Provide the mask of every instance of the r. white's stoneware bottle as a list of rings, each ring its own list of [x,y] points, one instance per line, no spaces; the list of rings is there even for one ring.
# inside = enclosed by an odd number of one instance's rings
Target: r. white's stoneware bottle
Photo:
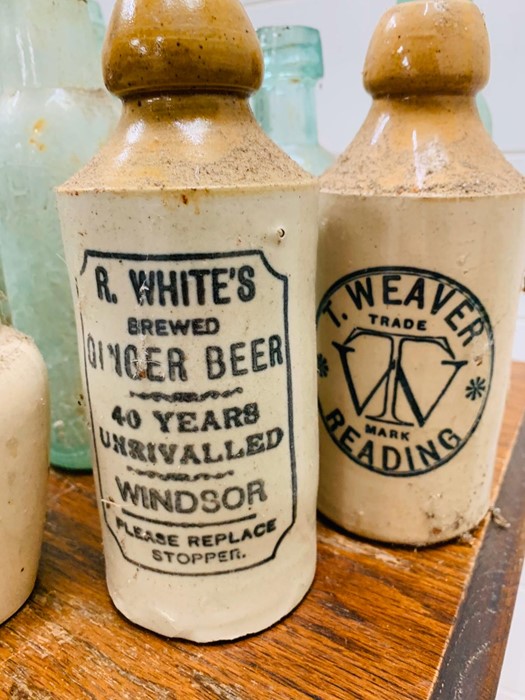
[[[236,637],[267,628],[297,605],[311,585],[315,564],[315,508],[317,481],[314,272],[317,237],[317,196],[315,183],[261,132],[246,99],[261,84],[262,60],[257,38],[238,0],[205,0],[196,4],[181,0],[118,0],[108,29],[104,55],[106,86],[124,101],[123,117],[114,136],[90,164],[58,191],[68,266],[77,301],[77,320],[93,429],[98,492],[104,535],[108,588],[117,607],[132,621],[160,633],[205,642]]]
[[[475,527],[487,513],[498,437],[509,374],[511,347],[524,261],[524,180],[502,157],[480,121],[474,96],[487,82],[489,71],[489,43],[482,15],[473,3],[459,0],[404,3],[385,13],[372,40],[364,71],[365,86],[375,100],[360,133],[332,170],[322,178],[318,324],[319,410],[322,424],[320,510],[349,531],[388,542],[423,545],[450,539]]]
[[[0,550],[1,554],[0,579],[0,624],[17,611],[30,595],[36,580],[44,526],[49,458],[49,407],[47,373],[43,359],[32,340],[5,324],[0,308]]]

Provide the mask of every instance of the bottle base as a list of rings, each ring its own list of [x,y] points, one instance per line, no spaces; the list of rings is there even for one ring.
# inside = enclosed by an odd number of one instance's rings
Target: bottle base
[[[0,625],[4,624],[14,616],[25,606],[33,591],[37,579],[34,579],[31,585],[25,589],[23,596],[17,596],[16,602],[12,602],[6,607],[0,607]]]
[[[141,598],[126,600],[108,584],[109,593],[115,608],[130,622],[166,638],[176,638],[201,644],[231,641],[263,632],[278,623],[294,611],[301,603],[309,592],[315,576],[315,563],[309,572],[293,585],[287,576],[285,588],[274,587],[273,592],[264,587],[266,594],[256,592],[250,587],[250,597],[254,603],[253,607],[247,604],[241,608],[243,595],[231,597],[227,605],[223,597],[211,604],[209,595],[204,595],[191,602],[186,595],[186,605],[181,602],[180,608],[170,609],[156,605],[150,594]],[[260,606],[261,599],[265,601],[264,607]],[[240,591],[233,583],[231,588]],[[172,603],[174,594],[170,596]]]
[[[61,450],[52,448],[51,449],[50,461],[53,467],[70,471],[92,471],[92,466],[91,453],[89,449],[74,450],[65,452]]]
[[[481,525],[487,516],[489,508],[485,508],[480,516],[472,518],[457,518],[452,526],[448,525],[439,525],[433,522],[431,529],[424,533],[397,533],[388,525],[381,531],[355,522],[350,518],[339,518],[319,506],[319,514],[326,519],[328,527],[335,527],[341,529],[344,534],[361,538],[377,544],[398,547],[423,548],[442,545],[469,535]]]

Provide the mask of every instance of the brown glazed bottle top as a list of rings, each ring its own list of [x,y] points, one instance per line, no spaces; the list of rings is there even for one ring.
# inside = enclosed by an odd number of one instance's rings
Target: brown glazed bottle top
[[[395,6],[383,16],[372,38],[364,68],[364,81],[367,91],[375,97],[417,94],[435,95],[476,94],[488,81],[490,69],[490,49],[488,35],[483,17],[478,7],[468,0],[443,0],[430,2],[421,0]]]
[[[105,41],[103,60],[107,88],[124,100],[122,116],[114,133],[94,158],[58,191],[76,195],[80,192],[154,192],[220,190],[226,192],[240,188],[313,187],[314,180],[275,145],[257,124],[246,97],[260,86],[263,70],[263,59],[258,39],[240,0],[116,0]]]
[[[321,191],[337,194],[364,196],[453,197],[475,197],[525,193],[525,180],[505,159],[482,124],[474,97],[487,81],[489,74],[489,42],[484,20],[477,6],[469,0],[417,0],[393,7],[382,17],[371,41],[364,69],[364,85],[374,98],[368,116],[352,143],[321,179]]]
[[[224,92],[247,96],[260,87],[263,73],[263,58],[256,34],[239,0],[134,0],[117,0],[113,12],[106,37],[103,56],[105,82],[109,91],[122,98],[139,95],[152,95],[169,92]]]

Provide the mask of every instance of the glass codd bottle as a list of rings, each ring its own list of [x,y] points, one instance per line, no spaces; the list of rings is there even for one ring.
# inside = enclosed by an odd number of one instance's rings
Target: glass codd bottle
[[[318,30],[303,26],[261,27],[257,32],[263,50],[265,70],[263,86],[253,98],[253,105],[256,117],[267,134],[291,157],[305,169],[315,175],[321,175],[332,163],[335,157],[319,144],[316,107],[316,87],[324,72],[321,38]]]
[[[4,0],[0,5],[0,52],[4,90],[0,102],[0,242],[7,288],[14,322],[18,329],[34,338],[46,361],[50,377],[52,404],[52,463],[60,467],[84,469],[90,466],[88,431],[85,424],[82,390],[77,356],[75,323],[53,189],[89,159],[106,139],[118,116],[118,106],[103,88],[98,46],[85,3],[66,0]]]

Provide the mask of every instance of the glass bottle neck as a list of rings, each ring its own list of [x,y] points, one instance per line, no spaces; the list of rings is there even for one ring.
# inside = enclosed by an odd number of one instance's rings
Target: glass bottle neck
[[[314,145],[318,143],[318,137],[316,107],[316,81],[312,79],[284,78],[267,81],[253,99],[254,111],[259,122],[266,133],[278,144],[282,146],[303,144]]]
[[[91,24],[86,3],[69,0],[0,0],[0,61],[1,79],[4,89],[37,88],[52,88],[56,87],[90,89],[102,87],[100,59],[95,33]]]

